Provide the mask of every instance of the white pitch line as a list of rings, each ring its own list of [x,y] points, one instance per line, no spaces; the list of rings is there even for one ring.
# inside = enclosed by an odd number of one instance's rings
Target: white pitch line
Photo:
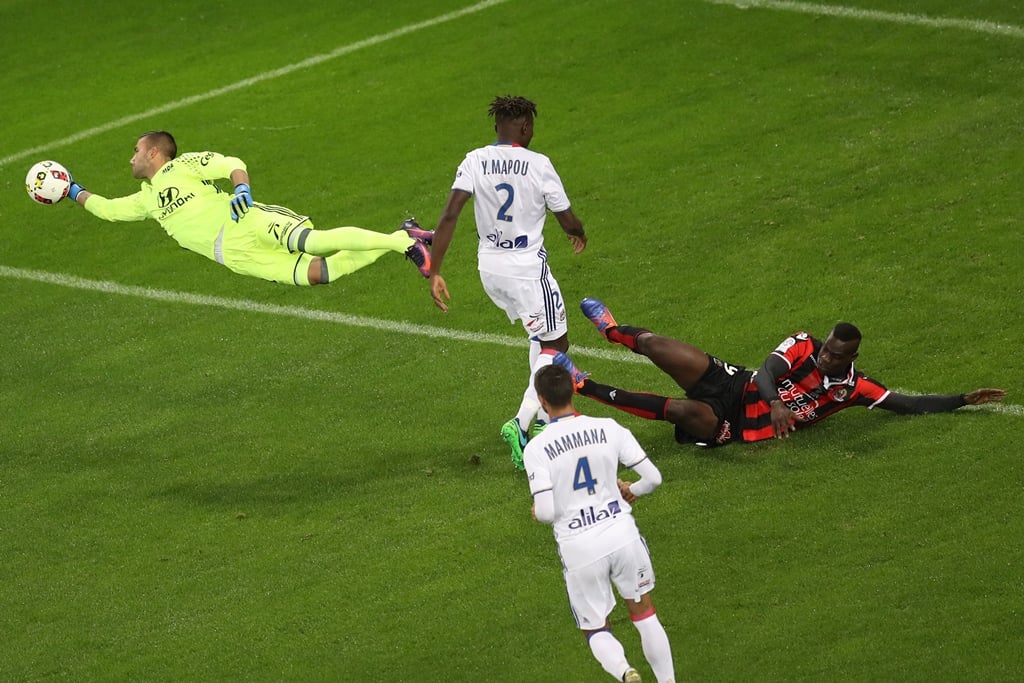
[[[516,348],[524,348],[528,345],[523,338],[455,330],[444,328],[299,307],[268,304],[247,300],[195,294],[120,284],[115,282],[92,280],[64,274],[17,268],[0,265],[0,277],[40,282],[75,289],[127,296],[151,300],[217,308],[244,312],[283,316],[371,329],[381,331],[476,343],[484,343]],[[646,357],[614,350],[592,348],[573,345],[572,356],[584,356],[629,363],[647,363]],[[1024,417],[1024,406],[1005,404],[988,404],[984,406],[968,406],[963,410],[988,410]]]
[[[417,31],[451,21],[503,3],[509,0],[484,0],[471,6],[352,43],[283,67],[265,72],[209,91],[170,102],[140,113],[132,114],[51,142],[20,151],[0,159],[0,168],[11,162],[31,157],[54,148],[61,147],[152,117],[208,100],[304,69],[309,68],[365,48],[404,36]]]
[[[945,29],[953,29],[1018,38],[1024,38],[1024,27],[982,20],[946,18],[880,11],[841,6],[816,4],[786,0],[703,0],[711,4],[732,6],[740,9],[761,8],[826,16],[885,22]]]
[[[269,304],[243,299],[236,299],[121,284],[109,281],[92,280],[64,274],[17,268],[0,265],[0,277],[45,283],[74,289],[120,295],[158,301],[218,308],[251,313],[275,315],[372,329],[378,331],[424,336],[431,338],[498,345],[525,349],[528,345],[526,338],[464,331],[428,325],[423,325],[299,307]],[[643,357],[620,350],[602,349],[573,346],[572,355],[635,363],[648,362]]]
[[[0,265],[0,277],[39,282],[74,289],[126,296],[157,301],[218,308],[243,312],[283,316],[371,329],[380,331],[475,343],[483,343],[515,348],[526,348],[527,344],[523,338],[455,330],[445,328],[290,306],[268,304],[242,299],[236,299],[121,284],[109,281],[92,280],[69,275]],[[573,345],[572,356],[584,356],[628,363],[647,363],[647,358],[618,350],[592,348]],[[1020,417],[1024,415],[1024,406],[998,403],[981,406],[968,406],[960,410],[988,410]],[[912,395],[917,392],[893,390]]]
[[[265,72],[207,92],[177,100],[140,113],[134,114],[40,145],[0,158],[0,167],[54,148],[65,146],[135,122],[207,100],[303,69],[318,65],[346,54],[480,11],[508,1],[504,0],[484,0],[474,5],[362,40],[281,68]],[[978,20],[939,18],[917,15],[781,0],[702,0],[711,4],[726,5],[742,9],[755,7],[812,14],[944,28],[950,28],[1018,38],[1024,38],[1024,28],[1014,25]]]

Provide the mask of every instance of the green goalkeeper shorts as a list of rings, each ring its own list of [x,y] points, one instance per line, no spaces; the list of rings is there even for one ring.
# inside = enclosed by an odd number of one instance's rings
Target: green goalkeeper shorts
[[[234,272],[244,275],[286,284],[308,285],[307,273],[310,262],[316,257],[306,253],[289,251],[287,244],[288,235],[298,226],[313,228],[308,217],[297,214],[285,207],[256,203],[240,221],[227,223],[222,229],[214,245],[214,259]]]

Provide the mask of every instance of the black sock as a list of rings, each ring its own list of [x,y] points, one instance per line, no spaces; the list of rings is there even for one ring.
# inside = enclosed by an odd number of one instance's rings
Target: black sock
[[[619,325],[606,329],[606,335],[608,340],[614,343],[618,343],[636,352],[636,343],[637,337],[643,334],[650,333],[648,329],[627,325]]]
[[[606,404],[646,419],[659,420],[666,420],[666,411],[669,397],[640,392],[631,392],[607,385],[600,384],[589,379],[578,390],[579,394],[584,395]]]

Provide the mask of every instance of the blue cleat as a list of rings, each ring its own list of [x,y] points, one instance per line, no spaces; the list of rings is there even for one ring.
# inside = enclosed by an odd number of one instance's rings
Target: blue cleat
[[[563,352],[558,352],[552,358],[553,363],[564,368],[569,372],[572,379],[575,390],[579,390],[589,376],[590,373],[579,370],[569,356]]]
[[[617,324],[606,305],[602,302],[593,298],[584,298],[581,302],[580,307],[585,316],[595,325],[599,332],[606,335],[609,328],[617,326]]]

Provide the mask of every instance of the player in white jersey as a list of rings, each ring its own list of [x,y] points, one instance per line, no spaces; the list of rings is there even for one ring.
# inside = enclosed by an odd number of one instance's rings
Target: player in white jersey
[[[562,564],[570,606],[579,628],[585,633],[593,655],[609,674],[628,683],[640,682],[640,675],[627,661],[622,644],[611,634],[608,618],[615,604],[612,583],[625,602],[631,619],[640,634],[643,652],[659,683],[674,682],[674,670],[669,639],[656,614],[651,595],[656,581],[648,550],[633,517],[631,504],[639,496],[652,492],[661,482],[661,475],[630,431],[611,419],[578,415],[573,406],[574,383],[570,373],[559,365],[548,365],[537,371],[534,381],[540,402],[551,420],[547,428],[527,443],[524,460],[534,504],[533,515],[539,521],[552,524]],[[641,478],[632,483],[617,479],[620,464],[635,471]]]
[[[512,322],[520,320],[530,339],[530,378],[515,417],[502,426],[501,435],[511,446],[513,465],[522,470],[523,448],[527,441],[527,430],[536,417],[534,434],[544,428],[545,420],[531,380],[535,371],[551,361],[549,356],[541,356],[542,349],[568,350],[566,310],[559,286],[549,269],[543,241],[543,229],[548,211],[552,211],[577,255],[585,248],[587,240],[581,220],[574,214],[561,181],[549,158],[528,149],[534,132],[535,103],[522,97],[497,97],[490,105],[489,114],[495,118],[496,143],[469,152],[459,167],[450,194],[434,232],[430,268],[431,294],[436,305],[446,313],[450,296],[440,269],[461,212],[469,198],[474,196],[474,211],[478,237],[478,267],[485,292]]]

